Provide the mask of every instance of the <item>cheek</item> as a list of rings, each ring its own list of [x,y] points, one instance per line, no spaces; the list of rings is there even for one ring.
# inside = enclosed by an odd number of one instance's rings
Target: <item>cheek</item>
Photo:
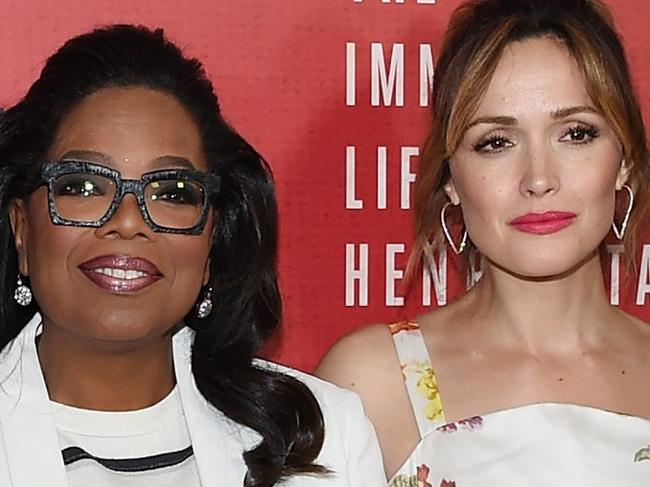
[[[594,201],[604,203],[609,201],[611,203],[616,187],[616,183],[620,173],[623,155],[621,149],[620,142],[612,135],[603,137],[590,145],[588,151],[582,158],[571,160],[567,168],[563,180],[565,186],[573,191],[575,195],[581,195]]]
[[[576,199],[582,200],[585,208],[596,207],[613,206],[615,191],[614,179],[604,178],[594,175],[589,181],[587,178],[573,185],[572,192],[576,195]]]
[[[30,285],[43,316],[54,317],[60,316],[60,311],[67,309],[65,303],[71,303],[69,296],[77,296],[82,303],[92,297],[86,294],[87,287],[79,287],[73,279],[75,269],[70,266],[70,257],[84,239],[84,234],[87,230],[54,225],[50,221],[48,216],[42,219],[40,215],[31,221],[35,223],[30,233],[26,256],[28,264]]]
[[[203,280],[212,245],[212,227],[211,220],[209,220],[203,233],[197,236],[177,235],[170,235],[166,245],[168,254],[173,262],[173,266],[176,270],[177,281],[182,282],[181,286],[187,286],[194,287],[198,283],[199,287],[203,284]]]
[[[50,273],[55,268],[61,268],[65,266],[66,258],[79,240],[81,235],[86,230],[66,227],[52,224],[49,216],[45,191],[38,190],[30,199],[27,213],[28,223],[28,231],[25,239],[26,255],[31,279],[38,278],[38,275]]]
[[[576,190],[576,199],[580,198],[581,207],[583,219],[585,223],[583,227],[586,234],[591,235],[595,238],[601,240],[606,236],[614,219],[616,201],[617,197],[623,199],[622,194],[615,193],[615,177],[606,178],[601,175],[594,174],[592,178],[585,178]]]
[[[513,189],[508,187],[506,178],[492,174],[466,174],[464,170],[457,178],[457,187],[461,200],[464,220],[469,232],[475,236],[493,228],[498,221],[504,217],[508,199],[512,197]]]
[[[178,319],[182,319],[197,301],[201,299],[203,285],[206,281],[206,265],[209,258],[211,247],[211,233],[207,233],[208,227],[205,233],[199,236],[182,236],[169,240],[167,248],[171,259],[171,266],[174,270],[174,278],[166,295],[175,296],[176,304],[179,308]]]
[[[204,271],[204,267],[203,263],[207,262],[210,251],[210,243],[208,239],[202,237],[196,237],[196,240],[172,241],[169,246],[171,258],[174,262],[175,267],[180,276],[189,276],[193,279],[195,275],[202,275]]]

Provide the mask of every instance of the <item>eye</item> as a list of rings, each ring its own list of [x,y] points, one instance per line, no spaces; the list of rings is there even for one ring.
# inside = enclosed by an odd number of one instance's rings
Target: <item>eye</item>
[[[168,181],[155,181],[151,183],[147,191],[149,197],[152,202],[164,202],[172,204],[182,205],[201,206],[203,203],[203,189],[198,183],[190,181],[172,180]]]
[[[595,127],[590,125],[579,124],[569,127],[563,136],[559,141],[570,142],[576,144],[583,144],[591,142],[600,135],[599,131]]]
[[[503,135],[495,134],[482,139],[480,141],[473,145],[473,149],[477,152],[496,153],[513,146],[514,144]]]
[[[87,198],[106,195],[109,191],[110,181],[100,177],[81,174],[66,174],[56,179],[53,186],[54,196],[66,196]]]

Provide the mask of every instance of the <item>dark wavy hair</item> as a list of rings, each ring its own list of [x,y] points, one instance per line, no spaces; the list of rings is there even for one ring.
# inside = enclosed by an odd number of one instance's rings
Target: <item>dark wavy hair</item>
[[[272,486],[294,474],[325,474],[326,470],[314,462],[322,447],[324,435],[324,421],[317,401],[309,389],[299,381],[284,374],[256,365],[253,359],[280,323],[281,300],[278,288],[276,267],[277,212],[274,185],[269,167],[260,155],[222,119],[217,96],[199,61],[185,57],[178,47],[165,38],[163,31],[128,25],[113,25],[71,39],[47,60],[39,78],[20,102],[3,113],[0,119],[0,302],[0,348],[17,335],[38,308],[36,302],[27,308],[19,307],[12,298],[18,269],[18,258],[8,214],[8,205],[13,199],[27,197],[35,188],[35,178],[63,117],[85,97],[104,88],[140,86],[170,94],[190,112],[199,129],[209,170],[221,177],[221,190],[214,203],[218,210],[210,271],[214,310],[207,319],[198,320],[193,309],[188,312],[184,322],[196,332],[192,353],[192,369],[198,389],[207,400],[230,419],[259,433],[263,441],[243,455],[248,471],[244,483],[246,487]]]

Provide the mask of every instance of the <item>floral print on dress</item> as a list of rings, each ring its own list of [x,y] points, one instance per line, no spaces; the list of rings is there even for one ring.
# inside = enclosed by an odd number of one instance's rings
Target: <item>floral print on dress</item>
[[[558,479],[581,478],[580,486],[608,485],[630,487],[650,487],[650,420],[596,408],[569,404],[541,403],[526,405],[449,423],[438,413],[442,408],[434,371],[435,357],[431,361],[423,335],[417,324],[406,322],[391,326],[392,337],[404,377],[404,384],[419,433],[419,441],[389,483],[389,487],[467,487],[471,486],[538,487],[558,485]]]
[[[414,475],[399,475],[393,478],[387,487],[435,487],[429,480],[430,469],[427,465],[423,464],[416,467],[417,473]],[[456,487],[456,482],[452,481],[448,481],[443,479],[439,485],[439,487]]]
[[[444,412],[435,374],[418,324],[409,320],[387,325],[395,343],[400,361],[400,366],[414,411],[421,436],[426,433],[445,423]],[[440,478],[432,479],[430,466],[422,462],[414,465],[406,471],[393,477],[389,483],[389,487],[455,487],[455,483]]]
[[[453,423],[449,423],[441,426],[436,429],[439,431],[445,433],[451,433],[455,432],[459,430],[470,431],[478,429],[483,426],[483,418],[479,416],[476,416]]]
[[[415,475],[399,475],[394,477],[389,484],[388,487],[434,487],[428,480],[430,469],[427,465],[423,464],[416,467],[417,471]]]
[[[415,362],[412,369],[417,376],[417,383],[416,387],[418,392],[426,398],[427,402],[424,413],[426,418],[430,421],[436,421],[444,419],[444,415],[438,387],[434,371],[430,363],[426,362]]]
[[[419,324],[409,321],[402,321],[397,323],[389,324],[388,326],[390,333],[394,335],[403,331],[408,331],[419,330]]]
[[[405,360],[400,359],[401,363],[400,365],[403,377],[407,382],[411,376],[415,381],[415,392],[426,400],[423,413],[427,420],[431,422],[444,422],[444,413],[434,370],[426,353],[426,357],[410,357]],[[389,330],[395,341],[400,341],[406,339],[412,339],[421,340],[421,336],[420,327],[418,323],[410,321],[403,321],[388,325]]]
[[[635,463],[639,463],[638,462],[650,460],[650,446],[648,446],[643,448],[636,452],[634,459]]]

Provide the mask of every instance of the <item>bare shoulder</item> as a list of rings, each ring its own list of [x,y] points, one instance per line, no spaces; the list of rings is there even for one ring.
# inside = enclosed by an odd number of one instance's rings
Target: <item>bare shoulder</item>
[[[364,390],[378,382],[376,378],[388,370],[399,369],[396,353],[388,326],[384,324],[375,324],[366,326],[352,332],[338,340],[322,359],[316,370],[316,375],[342,387],[350,389],[363,394]]]
[[[387,324],[367,326],[351,333],[338,341],[325,356],[316,371],[317,375],[342,387],[353,390],[360,395],[366,413],[374,427],[383,453],[384,463],[387,475],[392,475],[402,463],[418,442],[418,432],[413,416],[391,330]]]

